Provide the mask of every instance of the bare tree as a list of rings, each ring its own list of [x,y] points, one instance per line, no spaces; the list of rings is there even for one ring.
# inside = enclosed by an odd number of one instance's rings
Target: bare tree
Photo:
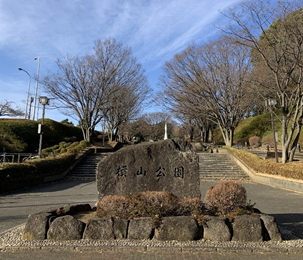
[[[302,15],[303,1],[279,1],[272,3],[271,1],[255,0],[250,2],[244,2],[232,9],[230,9],[224,14],[233,22],[230,26],[226,28],[226,32],[236,37],[240,43],[251,48],[254,53],[254,65],[260,68],[266,69],[275,85],[271,94],[278,99],[282,112],[282,163],[292,160],[301,129],[303,116],[302,100],[303,66],[303,22]],[[267,90],[272,84],[268,85],[260,81],[256,83],[265,101],[269,94]]]
[[[109,132],[109,136],[110,140],[114,140],[118,134],[119,128],[123,123],[129,122],[137,119],[142,109],[142,105],[145,104],[151,91],[150,87],[148,85],[146,77],[143,74],[138,76],[135,72],[138,71],[136,67],[133,72],[133,76],[138,78],[135,80],[131,80],[132,84],[130,85],[122,85],[125,83],[115,83],[112,93],[108,96],[108,103],[102,110],[107,126]]]
[[[168,122],[170,117],[169,118],[169,114],[162,112],[149,112],[151,113],[146,113],[141,116],[139,120],[146,122],[145,128],[144,131],[147,138],[154,140],[162,139],[164,135],[165,126],[165,122]]]
[[[5,100],[4,101],[0,101],[0,116],[22,116],[24,115],[24,111],[23,113],[20,108],[16,107],[13,107],[13,102],[12,102]]]
[[[95,42],[94,55],[87,55],[83,57],[72,57],[68,56],[65,58],[57,61],[58,72],[51,74],[44,79],[45,90],[60,103],[62,113],[73,117],[79,121],[83,132],[84,140],[91,141],[92,134],[97,124],[99,124],[104,116],[111,108],[110,99],[117,90],[115,86],[147,86],[146,78],[143,75],[143,71],[141,65],[137,63],[130,49],[123,47],[122,43],[117,43],[115,39],[108,39],[104,41],[99,40]]]
[[[171,62],[166,62],[164,69],[164,75],[162,76],[160,85],[164,88],[166,102],[170,105],[169,109],[187,115],[190,119],[204,117],[217,125],[220,129],[226,145],[232,146],[234,130],[251,104],[245,99],[248,94],[246,82],[251,70],[251,66],[248,59],[248,52],[246,47],[235,43],[233,38],[227,37],[221,37],[221,38],[208,44],[201,46],[192,45],[180,54],[175,56]]]

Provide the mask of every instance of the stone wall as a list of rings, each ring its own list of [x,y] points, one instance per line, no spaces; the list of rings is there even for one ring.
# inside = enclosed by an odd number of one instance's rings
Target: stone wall
[[[282,240],[276,221],[273,217],[263,214],[245,215],[237,216],[232,223],[226,218],[210,216],[205,216],[203,224],[199,225],[195,219],[187,216],[163,217],[160,223],[154,224],[152,218],[140,218],[128,220],[124,219],[100,218],[95,218],[89,219],[86,224],[72,215],[81,212],[91,210],[90,205],[86,204],[85,205],[67,206],[57,209],[52,209],[29,215],[22,238],[24,240],[40,240],[49,239],[58,241],[63,240],[78,240],[82,239],[99,240],[130,239],[144,240],[143,239],[166,241],[174,240],[181,241],[199,240],[202,239],[221,242],[228,241],[253,242],[259,242],[271,240],[278,241]]]

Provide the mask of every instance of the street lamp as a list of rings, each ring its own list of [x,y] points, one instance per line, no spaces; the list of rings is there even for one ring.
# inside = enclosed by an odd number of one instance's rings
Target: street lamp
[[[35,111],[37,103],[37,95],[38,87],[39,75],[40,61],[40,57],[38,56],[33,59],[36,60],[38,59],[38,61],[37,73],[36,82],[35,92],[34,105],[34,109],[33,116],[33,120],[35,120]]]
[[[27,95],[26,103],[25,112],[25,120],[27,117],[27,113],[28,107],[27,109],[29,96],[30,89],[31,77],[29,73],[25,70],[21,68],[18,68],[18,70],[23,71],[27,74],[28,74],[29,78],[28,88]],[[30,119],[30,113],[28,116],[28,119]]]
[[[271,118],[272,127],[273,135],[274,146],[275,154],[275,160],[277,164],[278,162],[278,158],[277,145],[276,141],[275,128],[273,114],[273,107],[277,104],[277,100],[273,98],[268,98],[267,103],[270,108]]]
[[[45,109],[45,105],[49,105],[49,98],[42,96],[39,98],[39,102],[42,104],[43,108],[42,119],[41,124],[39,124],[38,129],[38,134],[40,134],[39,149],[38,154],[39,158],[42,158],[42,143],[43,129],[44,121]]]

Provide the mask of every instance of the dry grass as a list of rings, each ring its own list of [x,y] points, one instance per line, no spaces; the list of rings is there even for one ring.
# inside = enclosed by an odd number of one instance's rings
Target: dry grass
[[[230,151],[250,168],[257,172],[262,173],[290,178],[303,180],[303,169],[302,167],[303,163],[298,161],[291,162],[287,163],[275,163],[275,159],[267,159],[265,160],[261,159],[256,155],[245,151],[234,149],[235,148],[225,147]]]

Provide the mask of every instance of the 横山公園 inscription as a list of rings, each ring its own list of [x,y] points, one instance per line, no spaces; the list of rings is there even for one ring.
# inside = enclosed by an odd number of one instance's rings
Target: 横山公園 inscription
[[[115,175],[119,177],[126,177],[127,175],[128,170],[126,165],[122,165],[124,166],[118,166],[117,171],[116,169]],[[182,166],[178,167],[173,169],[175,170],[170,174],[174,174],[174,177],[179,178],[184,178],[184,167]],[[156,173],[156,177],[166,177],[165,168],[160,166],[155,172]],[[135,173],[134,172],[134,176],[145,176],[147,175],[147,171],[145,170],[143,170],[142,165],[139,170]],[[152,174],[154,173],[153,171],[148,174]]]
[[[124,148],[107,157],[98,164],[97,174],[96,178],[97,182],[97,187],[99,195],[99,199],[106,195],[130,195],[144,191],[168,191],[181,198],[200,197],[200,191],[199,168],[197,156],[193,150],[191,144],[178,139],[174,139],[151,143],[135,145]]]

